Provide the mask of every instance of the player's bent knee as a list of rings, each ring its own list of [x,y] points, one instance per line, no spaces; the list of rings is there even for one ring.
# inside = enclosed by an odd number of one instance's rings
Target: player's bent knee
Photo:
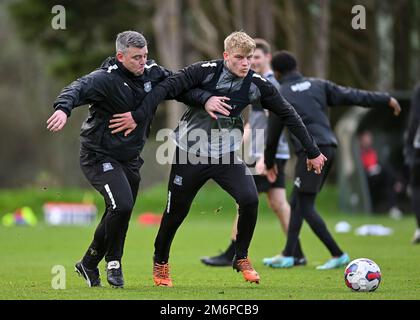
[[[187,215],[190,209],[191,203],[191,201],[184,200],[180,199],[173,199],[170,201],[168,201],[166,208],[165,213],[169,213],[173,215],[175,219],[177,216],[181,219]]]
[[[258,208],[259,202],[259,200],[258,195],[252,195],[254,194],[245,196],[238,201],[238,204],[240,208],[249,208],[251,209]]]
[[[117,213],[118,214],[126,216],[130,216],[133,210],[134,206],[134,202],[133,201],[129,201],[125,200],[127,201],[122,201],[118,203],[114,203],[116,204],[111,208],[113,212]]]

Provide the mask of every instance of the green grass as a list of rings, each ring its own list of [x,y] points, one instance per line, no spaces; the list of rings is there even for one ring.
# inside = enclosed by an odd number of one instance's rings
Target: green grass
[[[233,201],[214,185],[210,184],[200,192],[187,219],[180,229],[174,241],[171,252],[171,260],[174,288],[154,288],[151,274],[154,237],[158,227],[144,227],[137,224],[136,218],[139,213],[149,211],[161,213],[166,197],[165,187],[159,186],[140,194],[128,234],[123,264],[126,283],[125,290],[113,290],[106,285],[102,288],[87,288],[83,280],[73,274],[73,263],[80,258],[91,239],[95,227],[50,227],[41,223],[35,228],[16,227],[8,228],[0,227],[0,259],[3,271],[0,276],[0,299],[329,299],[420,299],[420,246],[411,246],[410,241],[414,227],[414,219],[410,216],[396,222],[385,217],[349,216],[338,212],[336,205],[337,191],[328,185],[321,195],[318,206],[331,230],[338,221],[347,220],[355,227],[368,223],[382,224],[394,228],[395,233],[388,237],[356,237],[353,232],[348,234],[334,234],[338,242],[353,258],[368,257],[377,262],[382,269],[383,281],[375,293],[355,293],[344,287],[343,270],[317,271],[314,267],[329,258],[328,252],[305,224],[301,238],[310,265],[289,270],[275,270],[262,266],[261,259],[276,254],[283,246],[285,238],[275,217],[267,207],[265,199],[262,195],[259,219],[250,251],[250,256],[262,279],[260,286],[245,283],[240,275],[228,268],[211,268],[203,266],[198,259],[202,256],[214,254],[227,245],[235,209]],[[76,190],[23,190],[19,191],[0,191],[0,213],[9,212],[20,206],[29,205],[39,214],[44,200],[78,201],[83,198],[83,192]],[[54,265],[63,265],[66,270],[66,290],[54,290],[51,286],[52,275],[51,270]],[[94,200],[103,211],[102,199],[95,195]],[[100,266],[103,274],[104,264]]]

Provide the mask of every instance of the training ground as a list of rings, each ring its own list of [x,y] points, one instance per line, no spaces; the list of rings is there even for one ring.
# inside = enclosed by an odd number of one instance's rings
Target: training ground
[[[198,195],[187,218],[176,236],[172,247],[170,261],[174,288],[154,287],[152,277],[152,259],[154,238],[157,232],[157,226],[140,226],[137,222],[138,213],[149,211],[161,214],[166,198],[166,187],[158,186],[140,193],[127,238],[123,266],[126,285],[123,290],[111,289],[106,282],[104,263],[100,267],[104,288],[88,288],[82,278],[77,277],[74,272],[74,263],[80,259],[91,240],[95,227],[50,227],[41,222],[35,227],[0,227],[0,260],[3,268],[0,277],[0,299],[202,299],[232,299],[236,300],[257,299],[281,300],[292,299],[420,299],[420,246],[413,246],[410,241],[415,227],[415,221],[413,215],[407,215],[400,221],[391,220],[387,216],[347,215],[337,210],[337,190],[327,185],[318,199],[318,208],[341,247],[354,259],[364,257],[372,259],[380,266],[382,273],[382,283],[375,293],[352,293],[344,284],[343,269],[328,271],[318,271],[314,268],[329,258],[328,252],[305,224],[300,239],[309,262],[307,266],[284,270],[271,269],[262,265],[262,259],[278,253],[286,241],[277,219],[267,206],[265,194],[261,196],[259,218],[250,250],[250,257],[261,276],[261,285],[246,284],[241,275],[228,268],[212,268],[201,265],[200,256],[216,254],[228,244],[231,226],[235,213],[234,201],[214,184],[208,184]],[[0,191],[0,213],[25,205],[31,206],[41,219],[42,204],[47,201],[80,201],[85,193],[79,190],[39,190]],[[355,228],[363,224],[381,224],[394,229],[394,234],[386,237],[361,237],[354,234]],[[65,290],[53,290],[51,283],[53,279],[52,268],[56,265],[65,266]],[[343,220],[348,221],[354,229],[347,234],[336,234],[333,230],[336,223]],[[95,196],[94,201],[98,204],[99,213],[103,210],[102,198]]]

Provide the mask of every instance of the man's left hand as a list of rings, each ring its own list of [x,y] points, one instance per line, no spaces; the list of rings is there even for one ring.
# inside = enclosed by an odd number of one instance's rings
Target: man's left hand
[[[137,124],[134,120],[130,111],[125,113],[113,115],[113,119],[110,120],[110,123],[109,128],[111,129],[115,129],[110,133],[115,134],[124,131],[124,136],[128,136],[137,126]]]
[[[395,116],[399,116],[399,115],[401,111],[401,107],[399,103],[395,98],[391,97],[390,101],[389,102],[389,107],[393,109],[394,110],[394,114]]]

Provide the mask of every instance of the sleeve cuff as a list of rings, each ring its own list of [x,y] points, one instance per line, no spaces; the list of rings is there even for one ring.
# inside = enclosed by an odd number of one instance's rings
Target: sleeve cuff
[[[206,93],[203,93],[202,100],[202,104],[204,110],[205,105],[209,99],[213,96],[213,94],[209,92],[204,92]]]
[[[387,94],[386,95],[384,98],[384,105],[388,107],[390,103],[391,99],[391,95]]]
[[[144,113],[141,109],[137,109],[135,112],[131,112],[132,116],[132,117],[137,124],[138,124],[142,123],[145,119],[146,117]]]
[[[315,148],[311,150],[306,152],[308,159],[310,159],[311,160],[316,158],[321,155],[321,153],[318,147]]]
[[[273,155],[266,153],[264,155],[264,161],[265,165],[268,170],[274,167],[274,155]]]
[[[63,112],[68,116],[66,117],[70,117],[71,113],[68,109],[59,105],[57,107],[56,105],[54,109],[57,111],[58,110],[64,111]]]

